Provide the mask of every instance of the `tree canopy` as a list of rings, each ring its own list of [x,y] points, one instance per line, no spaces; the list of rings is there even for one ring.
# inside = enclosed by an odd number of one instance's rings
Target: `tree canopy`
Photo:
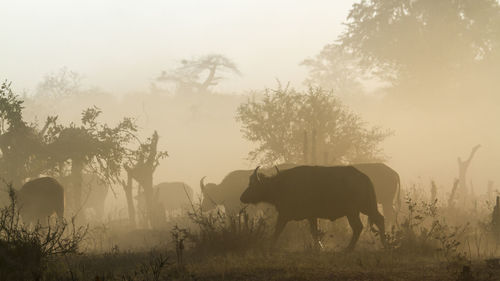
[[[343,86],[346,82],[354,83],[359,76],[358,69],[369,75],[368,79],[376,79],[389,85],[389,92],[405,98],[410,102],[417,98],[438,97],[477,96],[478,90],[483,95],[496,94],[499,87],[495,73],[500,72],[500,4],[494,0],[368,0],[360,0],[353,5],[347,18],[345,30],[339,37],[336,43],[327,45],[315,58],[306,60],[302,64],[310,68],[310,75],[307,82],[348,93],[355,85]]]
[[[236,64],[228,58],[219,54],[212,54],[193,59],[183,59],[180,66],[171,71],[163,71],[156,81],[174,83],[176,87],[176,92],[181,93],[205,93],[209,92],[210,88],[217,86],[224,77],[224,75],[231,74],[241,75],[241,74]]]
[[[249,158],[263,164],[273,164],[285,162],[301,163],[303,159],[304,133],[313,130],[316,135],[316,145],[318,153],[328,153],[328,164],[341,164],[379,160],[383,159],[382,150],[378,145],[392,133],[377,127],[368,128],[365,122],[357,115],[353,113],[330,91],[311,87],[305,92],[300,92],[288,87],[280,86],[274,90],[266,89],[259,100],[256,94],[245,103],[239,106],[237,112],[237,120],[242,123],[242,131],[245,138],[258,144],[257,148],[249,153]]]
[[[333,90],[334,93],[340,96],[346,96],[359,94],[363,92],[363,89],[361,81],[361,72],[357,66],[358,61],[352,54],[347,52],[338,44],[327,44],[314,58],[309,58],[301,62],[301,65],[307,67],[309,70],[309,74],[305,81],[305,85],[311,85],[328,89]]]

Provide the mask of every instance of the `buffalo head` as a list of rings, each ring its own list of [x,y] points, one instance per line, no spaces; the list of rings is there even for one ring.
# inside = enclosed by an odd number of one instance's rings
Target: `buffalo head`
[[[216,208],[217,204],[214,200],[213,198],[216,197],[217,185],[213,183],[211,183],[205,184],[204,181],[205,177],[203,177],[200,181],[200,187],[203,197],[202,203],[201,207],[203,211],[207,211]]]
[[[266,195],[267,195],[271,185],[270,178],[263,175],[259,174],[258,169],[259,171],[260,166],[258,166],[253,173],[249,178],[249,185],[243,193],[240,198],[240,202],[247,204],[255,204],[266,201]],[[280,171],[276,168],[278,172]]]

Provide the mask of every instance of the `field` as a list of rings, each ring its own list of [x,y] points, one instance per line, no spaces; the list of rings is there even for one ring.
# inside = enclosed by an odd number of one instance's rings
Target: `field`
[[[485,204],[466,211],[434,201],[424,200],[424,194],[408,193],[398,217],[399,222],[387,230],[388,246],[383,249],[376,233],[368,228],[364,217],[364,230],[355,250],[345,253],[344,248],[350,239],[351,231],[345,218],[334,222],[320,221],[323,247],[317,247],[313,244],[306,222],[289,223],[276,245],[272,246],[269,239],[273,229],[273,216],[266,214],[257,218],[250,218],[245,210],[236,215],[227,215],[220,211],[204,212],[196,206],[186,213],[169,218],[162,229],[130,229],[125,221],[109,222],[78,228],[66,222],[62,231],[54,226],[25,227],[21,224],[9,229],[9,223],[15,222],[15,210],[4,208],[2,212],[2,233],[4,240],[10,235],[10,242],[1,244],[1,258],[2,280],[347,280],[500,280],[499,243],[496,237],[495,223],[491,219],[491,204]],[[6,258],[13,253],[15,257],[6,268]],[[35,230],[38,235],[29,234]]]

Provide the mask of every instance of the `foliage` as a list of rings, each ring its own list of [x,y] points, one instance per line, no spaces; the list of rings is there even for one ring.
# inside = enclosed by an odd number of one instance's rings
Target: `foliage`
[[[13,182],[17,187],[25,178],[37,175],[45,170],[45,145],[43,136],[49,123],[51,123],[54,117],[49,117],[43,129],[39,130],[36,124],[28,124],[23,118],[22,112],[23,110],[23,100],[11,90],[11,83],[3,82],[0,88],[0,143],[1,157],[0,161],[1,169],[1,176],[5,179]]]
[[[47,139],[50,144],[49,149],[52,156],[52,160],[56,163],[63,163],[71,159],[73,164],[78,161],[84,164],[82,168],[86,168],[101,176],[102,179],[108,181],[114,181],[119,175],[121,171],[121,166],[128,152],[126,145],[134,138],[137,131],[137,126],[131,118],[124,118],[114,127],[98,122],[97,119],[102,113],[99,108],[95,107],[82,111],[81,126],[71,122],[68,126],[56,124],[49,129],[49,135]]]
[[[500,48],[500,6],[496,0],[446,0],[440,1],[428,0],[406,1],[378,0],[362,0],[352,6],[346,25],[347,29],[339,39],[341,45],[355,56],[360,58],[360,66],[365,70],[375,74],[380,79],[396,85],[406,85],[406,89],[423,87],[428,90],[443,85],[453,86],[470,81],[469,76],[475,75],[478,70],[483,69],[485,74],[499,68],[493,61],[498,61]],[[435,92],[421,91],[422,94]]]
[[[5,81],[1,83],[0,90],[0,133],[3,134],[12,129],[19,126],[26,125],[22,118],[23,102],[16,94],[14,94],[11,88],[11,83]]]
[[[259,144],[258,148],[250,152],[249,158],[265,164],[270,164],[278,162],[299,163],[303,160],[303,139],[304,133],[313,129],[317,133],[318,150],[329,154],[330,163],[349,163],[380,160],[382,151],[379,147],[380,143],[392,133],[378,127],[366,128],[366,124],[359,115],[352,113],[331,91],[310,87],[307,92],[300,92],[280,85],[276,90],[265,89],[261,100],[256,100],[255,96],[239,106],[237,112],[237,120],[242,123],[242,131],[246,139]]]
[[[159,137],[157,132],[155,131],[151,137],[147,138],[145,142],[139,144],[139,147],[135,150],[129,150],[128,156],[125,165],[130,167],[134,167],[138,165],[146,165],[146,162],[150,161],[153,168],[153,170],[157,168],[161,159],[168,157],[168,151],[157,151],[157,141]]]
[[[328,44],[313,58],[305,59],[301,64],[309,69],[309,73],[308,78],[304,81],[308,85],[312,85],[331,90],[339,96],[345,96],[345,97],[362,94],[363,90],[360,79],[361,73],[358,68],[358,61],[349,53],[338,44]]]

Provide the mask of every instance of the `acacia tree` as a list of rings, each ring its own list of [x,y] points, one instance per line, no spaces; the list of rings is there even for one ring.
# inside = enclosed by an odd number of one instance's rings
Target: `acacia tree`
[[[305,92],[300,92],[280,85],[276,90],[265,90],[260,101],[255,96],[239,106],[237,112],[237,120],[242,123],[242,131],[245,138],[258,144],[257,148],[249,153],[249,159],[264,164],[272,164],[284,162],[293,163],[301,163],[304,158],[304,132],[313,130],[315,134],[313,147],[317,148],[314,153],[328,153],[328,164],[352,163],[379,160],[383,159],[382,150],[378,145],[392,133],[377,127],[367,128],[366,123],[357,115],[353,113],[336,98],[331,91],[311,87]]]
[[[82,184],[82,177],[84,169],[97,175],[104,181],[109,182],[116,182],[119,178],[121,170],[121,166],[127,153],[126,146],[133,137],[137,129],[135,123],[129,118],[125,118],[114,127],[109,127],[107,124],[98,122],[97,119],[102,112],[96,107],[83,110],[80,125],[73,123],[66,126],[55,124],[49,128],[48,147],[53,165],[56,166],[60,176],[69,173],[72,182],[73,206],[76,212],[81,206]]]
[[[158,144],[159,136],[156,131],[155,131],[151,137],[147,139],[145,143],[140,144],[138,149],[131,152],[124,167],[127,173],[128,182],[122,182],[126,195],[129,208],[129,216],[132,222],[132,225],[135,226],[135,211],[133,206],[132,193],[132,179],[136,180],[142,189],[145,199],[146,211],[146,215],[152,228],[160,227],[165,212],[154,198],[153,189],[153,176],[155,171],[159,164],[160,160],[168,156],[167,151],[158,151]]]
[[[163,71],[157,79],[160,82],[171,82],[175,84],[177,93],[208,93],[211,88],[217,86],[224,77],[224,75],[231,74],[241,75],[241,74],[238,68],[234,62],[225,56],[217,54],[213,54],[209,55],[206,55],[199,58],[189,60],[185,59],[181,61],[181,65],[172,71]]]

